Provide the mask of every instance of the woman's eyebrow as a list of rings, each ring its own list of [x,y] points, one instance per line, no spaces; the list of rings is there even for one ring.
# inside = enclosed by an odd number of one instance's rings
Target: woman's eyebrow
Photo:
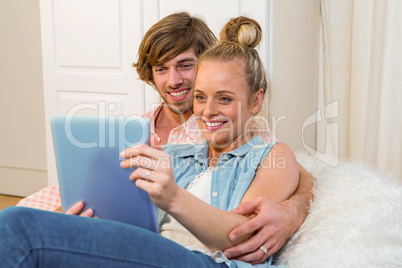
[[[233,91],[223,90],[219,91],[218,91],[215,93],[222,94],[229,94],[236,95]]]
[[[227,94],[236,95],[235,92],[226,90],[221,90],[219,91],[214,92],[217,94]],[[203,91],[199,89],[195,89],[194,92],[195,93],[204,93]]]

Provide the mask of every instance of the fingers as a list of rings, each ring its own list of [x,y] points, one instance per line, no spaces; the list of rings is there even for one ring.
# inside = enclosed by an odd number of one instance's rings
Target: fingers
[[[94,214],[93,210],[89,208],[90,209],[85,210],[84,212],[80,214],[80,216],[85,217],[92,217]]]
[[[155,172],[145,169],[141,168],[137,168],[130,176],[129,178],[131,181],[135,181],[135,186],[147,192],[151,195],[156,190],[160,188],[154,183],[158,180],[158,176]]]
[[[157,175],[156,176],[154,171],[144,168],[139,168],[132,172],[129,178],[132,181],[141,179],[147,181],[152,182],[156,180],[158,176]]]
[[[144,144],[144,145],[132,147],[125,150],[120,153],[120,156],[124,158],[131,158],[137,156],[144,156],[153,159],[157,159],[161,156],[165,155],[165,153],[148,145]]]
[[[84,206],[83,202],[79,201],[80,202],[75,203],[72,207],[65,212],[65,214],[74,215],[78,215],[78,214],[84,207]]]
[[[121,153],[121,157],[127,158],[121,162],[121,168],[140,167],[145,168],[151,170],[156,170],[160,168],[167,169],[171,168],[171,160],[169,155],[161,151],[151,147],[147,145],[143,145],[137,148],[131,148],[127,149]]]
[[[266,223],[265,222],[262,218],[257,215],[258,216],[240,225],[234,229],[229,233],[229,238],[232,242],[233,241],[239,237],[252,233],[253,233],[259,230],[264,227]]]
[[[258,249],[248,254],[243,255],[239,257],[235,258],[237,260],[250,263],[251,264],[255,264],[263,262],[269,255],[268,254],[266,258],[265,255],[265,253],[260,249],[258,247]]]
[[[242,255],[251,253],[255,251],[266,241],[267,241],[266,237],[267,236],[259,234],[261,235],[255,235],[248,240],[233,247],[229,248],[224,251],[225,255],[230,255],[232,259],[233,258],[238,257]]]
[[[84,207],[84,203],[81,201],[80,201],[75,204],[69,209],[65,212],[65,214],[74,215],[78,215],[80,212]],[[86,217],[92,217],[94,213],[93,210],[89,208],[90,209],[87,209],[83,212],[79,215],[81,216]]]
[[[153,186],[152,182],[147,181],[143,180],[136,180],[135,184],[138,188],[143,190],[147,192],[150,196],[152,200],[153,187],[152,189],[152,185]]]
[[[247,241],[225,250],[223,252],[227,258],[235,259],[240,261],[247,262],[253,264],[257,264],[262,262],[277,251],[276,247],[271,240],[270,235],[266,234],[261,236],[256,235]],[[260,248],[263,247],[268,251],[265,254],[264,250]],[[261,238],[264,237],[264,240]],[[265,239],[268,237],[266,241]]]
[[[257,264],[261,263],[267,259],[270,256],[276,252],[276,251],[275,247],[271,247],[268,243],[265,243],[265,244],[259,247],[255,250],[249,253],[239,256],[232,256],[232,259],[234,259],[252,264]],[[264,247],[267,251],[267,253],[265,253],[265,251],[260,247]],[[228,253],[224,252],[227,257]]]
[[[120,164],[122,168],[138,167],[142,167],[150,170],[154,170],[157,168],[158,162],[153,159],[146,157],[140,156],[136,156],[122,161]]]
[[[251,200],[240,204],[236,209],[230,211],[232,212],[241,215],[248,215],[254,213],[256,209],[260,206],[261,202],[259,199],[260,198],[256,198]]]

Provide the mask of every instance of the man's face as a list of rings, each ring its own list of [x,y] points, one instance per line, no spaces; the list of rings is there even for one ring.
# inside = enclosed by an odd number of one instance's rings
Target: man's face
[[[193,95],[195,76],[196,76],[197,58],[192,48],[180,54],[169,61],[153,66],[152,67],[153,77],[155,86],[164,101],[172,112],[179,114],[184,114],[193,110]]]

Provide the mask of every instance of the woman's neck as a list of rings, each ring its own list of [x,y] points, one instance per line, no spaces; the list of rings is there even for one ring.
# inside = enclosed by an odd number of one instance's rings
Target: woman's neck
[[[248,139],[242,134],[234,140],[227,144],[222,145],[216,144],[209,142],[208,159],[208,165],[214,167],[219,163],[221,155],[224,153],[230,152],[240,147],[246,143],[250,138]]]

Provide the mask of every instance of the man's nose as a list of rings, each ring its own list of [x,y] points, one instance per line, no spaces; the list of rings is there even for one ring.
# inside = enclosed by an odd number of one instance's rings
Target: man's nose
[[[169,74],[168,83],[171,88],[176,88],[182,84],[183,82],[183,80],[180,74],[177,70],[173,69],[172,68],[169,72]]]

